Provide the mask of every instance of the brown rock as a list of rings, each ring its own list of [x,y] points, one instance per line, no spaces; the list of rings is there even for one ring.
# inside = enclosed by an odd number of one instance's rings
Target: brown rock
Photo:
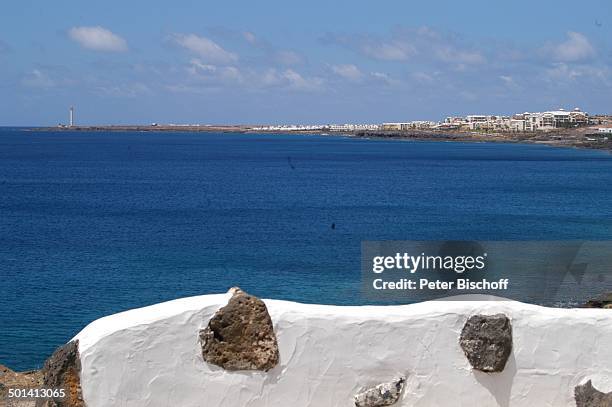
[[[15,372],[7,367],[0,364],[0,406],[12,407],[31,406],[34,402],[30,400],[7,399],[9,389],[30,389],[37,388],[42,386],[42,373],[39,371]]]
[[[609,293],[606,293],[594,298],[587,301],[584,305],[584,307],[589,308],[599,308],[612,309],[612,292]]]
[[[277,365],[279,360],[278,346],[271,319],[263,301],[238,289],[232,289],[233,295],[227,305],[218,310],[209,322],[208,326],[199,332],[203,358],[207,362],[221,367],[227,370],[257,370],[268,371]]]
[[[43,407],[84,407],[85,405],[82,396],[80,381],[80,374],[81,366],[78,348],[78,341],[72,341],[58,348],[46,361],[41,371],[43,374],[43,388],[64,389],[65,393],[65,397],[39,403],[36,405]]]
[[[460,338],[460,345],[471,365],[475,369],[485,372],[502,372],[512,350],[512,329],[510,321],[504,314],[497,314],[495,315],[475,315],[469,318],[463,328]]]
[[[576,405],[578,407],[612,407],[612,393],[604,393],[594,388],[592,385],[591,379],[583,385],[576,386],[574,390]]]

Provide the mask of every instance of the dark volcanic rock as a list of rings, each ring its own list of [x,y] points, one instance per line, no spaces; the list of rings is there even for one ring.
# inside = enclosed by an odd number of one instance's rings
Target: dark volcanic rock
[[[39,401],[36,406],[53,407],[84,407],[85,405],[82,396],[80,381],[80,376],[81,366],[78,348],[78,341],[71,341],[56,350],[46,361],[41,371],[43,375],[43,388],[65,389],[65,397],[62,399],[57,399],[49,401]]]
[[[355,395],[354,399],[356,407],[378,407],[389,406],[395,403],[399,400],[406,379],[402,377],[394,381],[380,384]]]
[[[278,346],[271,319],[263,301],[238,289],[232,289],[234,293],[227,305],[221,308],[211,319],[207,327],[199,332],[203,357],[206,362],[222,367],[227,370],[258,370],[267,371],[276,366],[279,360]]]
[[[469,318],[463,328],[460,338],[460,345],[473,368],[485,372],[502,372],[512,349],[512,330],[510,321],[504,314],[497,314],[495,315],[475,315]]]
[[[604,393],[594,388],[592,385],[591,379],[583,385],[576,386],[574,390],[576,405],[578,407],[612,407],[612,393]]]
[[[584,307],[589,308],[612,308],[612,292],[608,293],[606,293],[587,301],[584,306]]]

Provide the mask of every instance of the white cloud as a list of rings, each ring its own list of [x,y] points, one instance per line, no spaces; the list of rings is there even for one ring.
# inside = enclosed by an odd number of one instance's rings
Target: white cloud
[[[69,34],[70,38],[78,43],[85,48],[97,51],[102,51],[119,52],[128,50],[127,42],[121,37],[107,29],[99,26],[82,26],[80,27],[74,27],[69,30]]]
[[[399,28],[391,32],[387,38],[369,35],[352,35],[354,36],[328,34],[322,38],[322,42],[341,45],[352,49],[369,58],[386,61],[414,61],[418,63],[424,63],[441,62],[461,67],[477,65],[487,62],[483,52],[467,44],[458,37],[451,35],[444,35],[426,26],[415,28]]]
[[[545,78],[550,81],[557,83],[578,80],[590,80],[594,81],[600,85],[604,85],[609,86],[612,73],[608,67],[592,66],[585,65],[571,66],[566,63],[555,63],[552,68],[547,69],[545,72]]]
[[[267,70],[258,78],[258,82],[266,87],[281,87],[293,90],[304,91],[314,91],[321,90],[323,85],[323,79],[316,77],[305,77],[296,71],[291,69],[287,69],[283,71],[279,71],[273,68]]]
[[[308,91],[319,90],[322,85],[322,80],[319,78],[306,78],[297,72],[291,69],[288,69],[282,72],[281,77],[287,81],[289,88],[297,90]]]
[[[101,85],[94,88],[94,91],[98,94],[102,96],[114,97],[123,98],[133,98],[150,95],[154,92],[150,89],[147,85],[142,83],[137,82],[135,83],[130,83],[115,85]]]
[[[386,85],[392,85],[396,86],[400,84],[400,81],[396,80],[391,77],[386,73],[376,71],[378,72],[372,72],[370,73],[370,77],[376,81],[382,83]]]
[[[214,73],[218,70],[216,65],[208,64],[204,64],[201,60],[197,59],[193,59],[190,61],[190,65],[187,69],[190,74]]]
[[[368,42],[362,45],[361,50],[366,56],[376,59],[391,61],[405,61],[417,53],[416,49],[413,45],[398,41],[391,42],[384,42],[380,43]]]
[[[245,40],[251,44],[255,44],[257,43],[257,39],[255,35],[251,32],[244,32],[243,35]]]
[[[186,68],[189,75],[186,82],[174,88],[182,88],[187,89],[192,86],[195,91],[213,87],[217,88],[221,85],[231,88],[236,87],[247,90],[259,90],[269,88],[274,88],[299,91],[316,91],[322,89],[323,81],[320,77],[307,77],[292,69],[281,70],[274,68],[260,70],[245,68],[239,68],[235,66],[210,64],[194,57]]]
[[[173,40],[180,46],[197,55],[206,61],[211,63],[230,64],[238,60],[238,56],[231,52],[227,51],[213,41],[207,38],[193,34],[173,34]]]
[[[582,60],[590,58],[595,55],[595,49],[590,43],[587,37],[580,33],[571,31],[567,33],[567,40],[561,43],[551,47],[551,52],[552,56],[555,60],[569,62]]]
[[[277,86],[281,84],[282,80],[282,79],[277,70],[273,68],[271,68],[267,70],[261,75],[260,82],[261,84],[267,86]]]
[[[411,74],[411,77],[418,83],[430,83],[434,81],[434,76],[428,73],[424,72],[415,72]]]
[[[301,64],[304,61],[301,55],[293,51],[283,50],[276,52],[274,59],[279,63],[283,65],[287,65],[288,66]]]
[[[502,82],[504,91],[518,91],[523,90],[523,86],[520,84],[524,81],[517,81],[514,76],[512,76],[507,74],[505,75],[503,74],[498,76],[499,80]]]
[[[363,76],[363,75],[359,68],[352,64],[345,64],[341,65],[333,65],[331,68],[334,73],[339,76],[345,79],[352,81],[359,81]]]
[[[46,89],[51,88],[56,86],[56,82],[46,73],[38,69],[32,69],[22,80],[22,84],[23,84],[29,87]]]
[[[21,84],[27,87],[42,89],[60,88],[74,85],[78,82],[73,79],[73,77],[67,69],[61,66],[46,66],[44,67],[38,67],[31,70],[24,74],[21,79]]]
[[[239,69],[233,66],[220,66],[204,63],[198,59],[192,59],[188,68],[187,71],[194,77],[201,80],[208,80],[213,79],[216,81],[220,81],[232,83],[239,83],[243,81],[243,76]]]
[[[302,75],[295,71],[291,69],[287,69],[282,73],[282,77],[288,81],[290,86],[300,89],[309,89],[315,83],[310,83],[310,81],[306,80]]]
[[[454,63],[461,65],[471,65],[480,64],[485,62],[485,58],[478,52],[469,50],[464,50],[456,48],[450,45],[439,45],[435,51],[435,55],[441,60],[445,62]]]
[[[188,69],[195,80],[167,85],[166,89],[176,92],[204,93],[208,90],[217,89],[227,89],[236,87],[245,90],[255,90],[278,89],[305,92],[311,92],[323,89],[323,79],[316,77],[305,77],[293,69],[279,70],[271,68],[264,71],[255,71],[251,70],[241,71],[234,67],[225,67],[203,64]],[[227,86],[221,88],[217,85],[223,83]]]

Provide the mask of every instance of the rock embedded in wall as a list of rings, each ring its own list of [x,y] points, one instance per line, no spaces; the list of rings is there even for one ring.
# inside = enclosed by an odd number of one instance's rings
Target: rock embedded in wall
[[[590,379],[584,384],[575,387],[574,392],[576,404],[576,407],[612,407],[612,393],[604,393],[594,388]]]
[[[227,305],[218,310],[209,322],[207,327],[199,332],[203,358],[207,362],[221,367],[227,370],[253,370],[268,371],[277,365],[279,360],[278,346],[271,319],[266,306],[260,299],[235,288],[229,291],[234,293]]]
[[[356,407],[380,407],[393,405],[399,400],[405,383],[406,378],[402,377],[390,382],[382,383],[372,388],[366,390],[355,395],[354,400]]]
[[[469,362],[474,369],[486,372],[502,372],[512,351],[512,329],[510,320],[504,314],[497,314],[495,315],[475,315],[470,317],[464,326],[460,338],[460,345]]]

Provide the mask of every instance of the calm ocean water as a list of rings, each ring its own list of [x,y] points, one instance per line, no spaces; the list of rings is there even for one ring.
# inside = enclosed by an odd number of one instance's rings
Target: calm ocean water
[[[261,297],[336,304],[360,304],[360,244],[362,240],[478,239],[493,240],[612,239],[612,155],[602,152],[559,149],[535,145],[378,141],[318,136],[167,133],[88,133],[34,132],[0,128],[0,363],[16,369],[38,368],[55,347],[65,342],[89,322],[107,314],[179,297],[222,292],[235,285]]]

